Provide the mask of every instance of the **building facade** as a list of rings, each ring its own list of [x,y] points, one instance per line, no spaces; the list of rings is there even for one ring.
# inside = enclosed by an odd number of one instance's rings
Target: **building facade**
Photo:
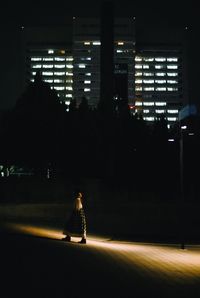
[[[151,122],[163,116],[164,116],[170,125],[178,121],[178,114],[183,102],[184,94],[184,59],[181,45],[173,44],[160,44],[157,42],[145,44],[137,43],[135,32],[135,17],[131,18],[114,18],[113,43],[114,85],[113,100],[123,99],[127,102],[133,114],[138,114],[142,116],[144,120]],[[72,24],[61,28],[35,28],[23,30],[26,37],[24,46],[26,61],[26,81],[33,81],[37,71],[40,71],[45,82],[49,83],[57,92],[60,102],[66,104],[66,111],[71,100],[75,98],[78,106],[84,97],[87,99],[89,104],[92,108],[96,108],[100,100],[101,92],[101,18],[81,18],[73,17]],[[43,38],[39,37],[42,29],[44,31]],[[36,34],[39,29],[40,34]]]
[[[164,116],[168,123],[172,124],[178,120],[178,116],[179,110],[183,101],[183,80],[182,63],[183,59],[182,54],[182,49],[178,46],[171,46],[173,47],[154,45],[152,46],[143,46],[138,48],[135,57],[135,103],[133,107],[134,112],[140,114],[144,120],[151,121],[158,119],[161,115]]]

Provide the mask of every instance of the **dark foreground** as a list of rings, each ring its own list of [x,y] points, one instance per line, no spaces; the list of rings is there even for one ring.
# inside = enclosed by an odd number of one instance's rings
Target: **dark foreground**
[[[43,230],[43,235],[37,231],[33,233],[26,232],[26,234],[2,228],[1,231],[1,252],[0,256],[1,268],[1,298],[26,296],[27,297],[102,297],[158,297],[162,298],[169,297],[200,297],[200,247],[191,247],[184,251],[175,246],[141,243],[132,243],[116,241],[115,242],[108,239],[89,237],[86,245],[61,241],[61,233],[55,235],[46,229],[46,236]]]

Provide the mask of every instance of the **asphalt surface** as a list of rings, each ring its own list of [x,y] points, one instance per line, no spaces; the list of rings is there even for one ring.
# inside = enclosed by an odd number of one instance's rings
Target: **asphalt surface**
[[[61,240],[63,234],[59,231],[55,232],[45,229],[19,229],[19,227],[14,230],[8,227],[1,228],[1,253],[0,253],[1,275],[0,298],[15,297],[19,297],[25,294],[28,297],[79,297],[158,297],[162,298],[169,297],[200,297],[200,246],[188,248],[184,251],[175,246],[144,243],[135,243],[115,241],[99,237],[88,236],[88,240],[86,245],[77,243],[78,239],[73,239],[73,242],[68,243]]]

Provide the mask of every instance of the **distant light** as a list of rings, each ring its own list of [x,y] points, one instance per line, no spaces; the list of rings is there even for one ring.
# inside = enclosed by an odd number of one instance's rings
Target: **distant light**
[[[185,125],[186,126],[181,126],[181,129],[185,130],[186,128],[187,130],[187,126]]]
[[[133,20],[136,20],[136,17],[134,15]]]
[[[24,28],[24,26],[21,26],[22,31]]]
[[[48,50],[48,54],[53,54],[55,52],[52,50]]]
[[[174,142],[174,139],[168,139],[168,142]]]
[[[75,18],[77,17],[73,16],[73,20],[77,19]]]
[[[187,135],[191,136],[194,136],[194,133],[190,133]]]
[[[188,30],[188,27],[186,25],[185,30]]]

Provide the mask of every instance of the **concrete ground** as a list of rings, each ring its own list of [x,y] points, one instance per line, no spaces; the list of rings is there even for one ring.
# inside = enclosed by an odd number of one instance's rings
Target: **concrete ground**
[[[179,245],[152,243],[117,241],[104,237],[89,234],[86,245],[76,243],[79,239],[73,238],[71,243],[62,241],[62,229],[45,226],[40,226],[30,222],[23,223],[19,221],[14,223],[1,224],[1,249],[0,260],[2,277],[1,278],[1,298],[26,295],[26,297],[47,297],[51,296],[58,297],[137,297],[181,298],[188,297],[200,297],[200,246],[196,245],[187,246],[186,250],[181,250]]]

